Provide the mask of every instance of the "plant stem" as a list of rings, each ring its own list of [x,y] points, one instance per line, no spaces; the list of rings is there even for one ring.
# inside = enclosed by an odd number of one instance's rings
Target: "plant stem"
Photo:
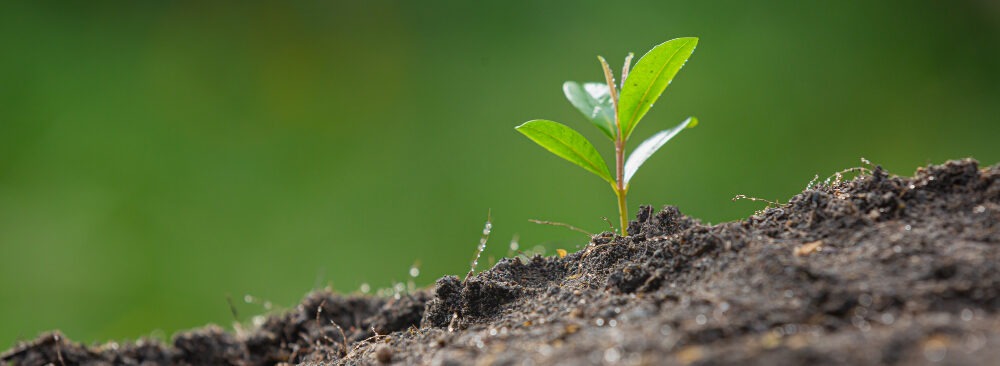
[[[622,226],[620,236],[628,236],[628,219],[625,218],[628,212],[625,201],[625,197],[628,193],[628,187],[625,187],[625,138],[622,134],[622,127],[621,123],[618,119],[618,91],[615,87],[615,77],[603,56],[596,56],[601,63],[601,67],[604,68],[604,81],[608,83],[608,91],[611,96],[611,103],[615,108],[615,127],[619,130],[615,135],[615,184],[614,186],[615,194],[618,198],[618,217]],[[625,60],[625,66],[622,70],[622,74],[628,74],[629,65],[632,60],[632,55],[630,54]],[[625,75],[622,75],[622,82],[625,82]]]
[[[624,168],[625,145],[624,140],[619,133],[615,141],[616,178],[617,187],[616,185],[615,190],[617,198],[621,226],[620,233],[621,236],[627,236],[627,227],[628,223],[627,216],[627,202],[626,204],[627,188],[624,184],[624,176],[623,172]]]
[[[616,148],[616,158],[617,178],[618,186],[616,190],[618,192],[618,202],[621,226],[621,236],[628,236],[627,228],[628,224],[627,213],[628,215],[626,198],[628,189],[625,185],[623,175],[625,148],[625,138],[622,134],[621,126],[618,117],[618,101],[616,97],[614,102],[615,108],[615,121],[618,128],[618,135],[616,140],[616,144],[620,144],[620,148]],[[634,54],[630,52],[625,59],[622,72],[620,84],[623,89],[630,70],[632,58]]]
[[[616,194],[618,202],[618,206],[620,215],[620,219],[621,231],[620,235],[623,237],[627,236],[627,228],[628,222],[626,217],[627,213],[627,206],[626,197],[627,191],[621,191],[616,189]]]
[[[597,56],[600,62],[604,71],[606,82],[609,88],[609,92],[615,112],[615,123],[617,130],[614,141],[615,145],[616,175],[616,184],[613,188],[617,197],[620,217],[620,234],[622,237],[627,236],[627,205],[626,201],[627,189],[624,182],[624,176],[623,172],[624,168],[625,138],[622,132],[622,128],[618,116],[618,95],[614,80],[613,74],[605,59],[601,56]],[[623,74],[627,74],[631,58],[631,53],[627,58],[623,70]],[[627,75],[623,75],[623,83],[626,76]]]

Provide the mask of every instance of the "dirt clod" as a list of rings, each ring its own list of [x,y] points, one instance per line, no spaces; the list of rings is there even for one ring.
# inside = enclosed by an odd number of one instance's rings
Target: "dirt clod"
[[[385,346],[379,346],[375,352],[375,357],[378,362],[384,364],[388,364],[392,362],[392,351],[389,347]]]

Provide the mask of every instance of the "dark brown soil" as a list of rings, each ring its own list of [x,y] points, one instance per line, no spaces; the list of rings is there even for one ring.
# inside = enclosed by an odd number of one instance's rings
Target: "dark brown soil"
[[[231,335],[214,326],[177,335],[171,345],[151,341],[86,347],[51,333],[2,353],[0,364],[29,365],[123,364],[264,365],[280,363],[498,365],[665,364],[971,364],[1000,364],[1000,177],[1000,165],[981,170],[972,159],[919,169],[913,178],[893,177],[880,168],[849,181],[812,186],[781,206],[769,208],[745,220],[706,227],[669,206],[658,212],[644,206],[629,227],[629,237],[600,234],[583,251],[560,258],[507,259],[465,281],[450,276],[439,279],[435,289],[394,298],[346,296],[323,292],[312,293],[293,311],[269,318],[258,328]]]

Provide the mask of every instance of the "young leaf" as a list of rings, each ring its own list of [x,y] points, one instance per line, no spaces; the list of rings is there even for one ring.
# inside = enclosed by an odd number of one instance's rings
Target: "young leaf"
[[[531,120],[515,128],[527,137],[554,154],[567,160],[599,176],[610,183],[615,184],[605,162],[601,156],[586,138],[572,129],[562,124],[546,120]]]
[[[670,40],[655,47],[644,55],[636,64],[629,73],[619,97],[619,120],[622,129],[623,137],[627,140],[640,119],[644,116],[671,81],[693,52],[698,42],[698,38],[689,37]]]
[[[580,112],[606,135],[610,138],[614,140],[614,111],[608,87],[604,84],[598,83],[585,83],[582,85],[576,82],[568,81],[563,84],[563,90],[566,97]]]
[[[694,127],[698,124],[698,120],[694,117],[690,117],[675,127],[657,133],[641,143],[633,152],[626,161],[624,168],[624,182],[627,187],[629,181],[643,163],[668,141],[685,128],[690,128]]]

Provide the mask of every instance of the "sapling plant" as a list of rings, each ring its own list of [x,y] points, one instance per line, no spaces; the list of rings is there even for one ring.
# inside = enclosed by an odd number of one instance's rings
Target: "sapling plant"
[[[577,165],[609,182],[616,195],[620,217],[620,235],[627,236],[627,195],[631,180],[641,165],[668,141],[684,129],[697,126],[697,118],[689,117],[675,127],[658,132],[638,145],[629,157],[625,159],[626,145],[635,127],[656,101],[693,52],[698,42],[698,38],[689,37],[670,40],[656,46],[639,59],[630,71],[633,54],[627,56],[622,70],[620,87],[616,87],[614,76],[605,58],[598,56],[605,78],[604,83],[591,82],[581,83],[569,81],[564,83],[563,90],[567,99],[577,109],[608,138],[614,143],[615,173],[613,178],[604,159],[585,137],[568,126],[553,121],[540,119],[528,121],[515,129],[552,153]]]

